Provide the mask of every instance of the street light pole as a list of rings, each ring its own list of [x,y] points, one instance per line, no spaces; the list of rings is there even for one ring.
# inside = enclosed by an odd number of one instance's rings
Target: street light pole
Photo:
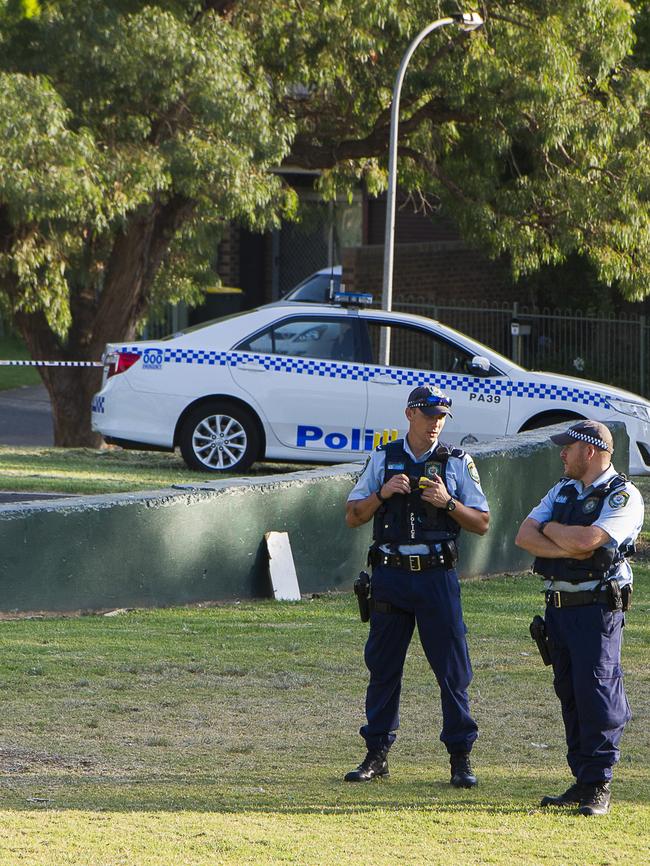
[[[390,310],[392,306],[392,296],[394,253],[395,213],[399,112],[400,94],[408,63],[419,44],[433,31],[449,24],[456,24],[464,31],[479,29],[483,24],[483,19],[476,13],[457,13],[445,18],[436,20],[423,29],[411,43],[403,57],[395,80],[391,110],[389,149],[388,181],[384,252],[382,296],[382,309]],[[390,332],[386,327],[381,330],[380,353],[380,364],[388,365],[390,353]]]

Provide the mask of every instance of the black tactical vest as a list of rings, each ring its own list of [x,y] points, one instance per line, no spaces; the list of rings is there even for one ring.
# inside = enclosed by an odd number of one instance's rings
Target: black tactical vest
[[[536,557],[532,570],[546,579],[560,580],[572,583],[604,579],[612,569],[616,565],[624,558],[626,551],[621,549],[600,547],[596,549],[588,559],[583,560]],[[626,485],[627,479],[625,475],[618,474],[604,484],[596,488],[585,498],[578,500],[578,489],[571,483],[565,484],[558,493],[553,508],[550,520],[564,525],[581,526],[591,526],[600,515],[606,498]]]
[[[411,492],[406,495],[394,494],[374,514],[373,537],[376,544],[424,544],[457,538],[461,528],[445,509],[434,507],[422,500],[418,482],[421,476],[432,478],[438,474],[447,487],[447,464],[449,457],[463,458],[464,454],[462,450],[439,444],[424,464],[415,462],[405,451],[403,440],[397,440],[378,447],[386,453],[384,484],[395,474],[407,474],[411,482]]]

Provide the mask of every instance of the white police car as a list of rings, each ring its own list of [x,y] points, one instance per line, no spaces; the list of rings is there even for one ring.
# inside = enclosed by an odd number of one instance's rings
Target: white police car
[[[282,301],[197,326],[163,339],[106,347],[103,385],[92,401],[92,426],[109,442],[129,447],[170,450],[178,445],[189,468],[213,472],[241,470],[260,458],[334,463],[359,459],[372,449],[382,431],[397,428],[402,436],[406,429],[404,410],[407,394],[417,385],[431,383],[443,389],[453,399],[453,417],[447,420],[444,440],[462,446],[503,435],[579,418],[625,421],[630,438],[630,471],[639,474],[650,474],[650,403],[635,394],[581,379],[529,371],[457,331],[422,316],[361,308],[344,299],[342,303],[323,304]],[[379,349],[382,332],[390,332],[390,367],[380,364]]]

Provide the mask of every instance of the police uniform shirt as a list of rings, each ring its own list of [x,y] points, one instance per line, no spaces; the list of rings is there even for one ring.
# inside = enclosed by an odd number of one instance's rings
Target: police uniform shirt
[[[461,458],[449,456],[447,463],[446,475],[447,489],[450,496],[467,506],[485,512],[489,511],[487,500],[481,487],[479,476],[474,463],[470,455],[464,454]],[[371,455],[365,468],[348,497],[348,502],[364,499],[380,490],[384,483],[386,451],[377,449]],[[430,458],[439,442],[435,442],[427,452],[417,459],[413,453],[406,437],[404,443],[404,450],[415,462],[423,464]],[[399,545],[399,552],[406,554],[421,554],[428,553],[429,549],[426,544],[408,545]],[[382,549],[388,551],[388,546],[383,545]]]
[[[610,536],[611,541],[604,545],[607,548],[616,548],[635,541],[643,525],[644,513],[644,503],[640,492],[630,481],[625,486],[609,494],[605,499],[599,516],[592,525],[600,528]],[[563,479],[556,484],[527,516],[543,524],[552,519],[553,506],[560,491],[566,484],[572,484],[578,489],[578,501],[585,500],[595,488],[604,484],[618,474],[612,465],[586,488],[581,481],[573,479]],[[594,580],[575,584],[562,581],[546,580],[545,584],[547,589],[570,592],[594,589],[600,581]],[[621,585],[632,584],[632,570],[627,560],[622,560],[617,566],[614,575]]]

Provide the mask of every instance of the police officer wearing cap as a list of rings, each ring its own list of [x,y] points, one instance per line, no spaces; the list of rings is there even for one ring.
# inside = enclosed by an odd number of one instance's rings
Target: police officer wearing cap
[[[619,760],[619,740],[631,716],[620,667],[622,628],[631,593],[632,572],[627,558],[643,525],[644,507],[640,491],[612,466],[613,439],[606,425],[590,420],[575,424],[567,432],[550,437],[555,444],[563,446],[560,454],[564,467],[564,477],[554,486],[521,524],[515,543],[536,557],[533,568],[545,581],[545,626],[554,674],[554,688],[560,700],[567,743],[567,760],[575,781],[561,796],[544,796],[541,806],[575,806],[582,815],[604,815],[609,811],[612,768]]]
[[[366,698],[367,722],[360,730],[368,752],[360,765],[344,777],[347,782],[365,782],[388,775],[387,753],[395,740],[399,722],[399,705],[404,661],[416,623],[422,646],[440,687],[443,721],[441,738],[450,756],[452,786],[473,787],[477,782],[468,757],[479,732],[470,712],[467,691],[472,675],[461,606],[460,587],[455,567],[457,558],[456,543],[461,528],[482,536],[488,530],[489,510],[473,460],[461,450],[438,442],[447,418],[451,413],[451,400],[437,388],[421,385],[409,394],[406,411],[409,427],[406,439],[380,445],[372,454],[365,469],[348,498],[345,521],[353,529],[374,520],[373,544],[368,555],[372,567],[370,629],[364,656],[370,675]]]

